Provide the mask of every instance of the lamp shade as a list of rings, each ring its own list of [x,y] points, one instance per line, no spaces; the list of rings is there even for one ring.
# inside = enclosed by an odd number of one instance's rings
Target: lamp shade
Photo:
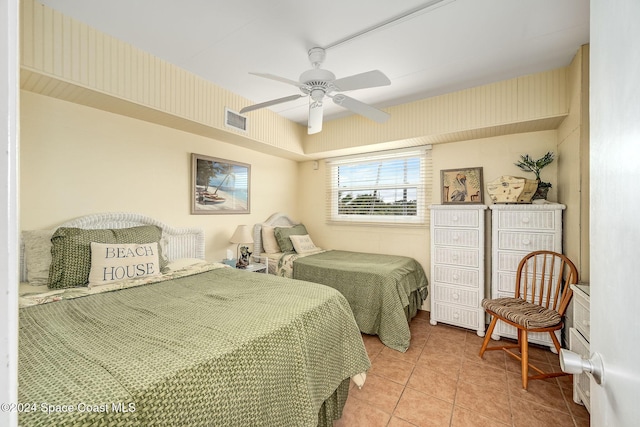
[[[251,234],[249,226],[245,225],[238,225],[230,240],[231,243],[238,243],[236,244],[245,243],[253,243],[253,238]]]

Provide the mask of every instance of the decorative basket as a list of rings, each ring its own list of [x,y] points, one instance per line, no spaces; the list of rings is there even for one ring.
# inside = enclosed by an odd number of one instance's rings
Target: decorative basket
[[[519,177],[509,176],[502,176],[488,183],[487,186],[487,191],[491,199],[495,203],[531,203],[532,198],[536,191],[538,186],[537,181]]]

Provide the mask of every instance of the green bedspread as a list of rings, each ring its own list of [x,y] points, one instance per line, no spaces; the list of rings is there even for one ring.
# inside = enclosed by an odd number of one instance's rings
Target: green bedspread
[[[333,250],[296,258],[293,262],[293,278],[327,285],[340,291],[349,302],[360,330],[364,333],[378,335],[381,341],[387,346],[402,352],[406,351],[410,342],[410,332],[408,322],[417,312],[427,295],[427,281],[423,268],[415,259],[408,257]]]
[[[225,268],[169,281],[28,307],[20,308],[19,357],[19,400],[23,406],[18,420],[21,426],[255,426],[300,426],[331,425],[331,419],[339,417],[345,400],[350,376],[368,370],[370,365],[361,337],[348,304],[343,296],[328,287],[266,275]]]

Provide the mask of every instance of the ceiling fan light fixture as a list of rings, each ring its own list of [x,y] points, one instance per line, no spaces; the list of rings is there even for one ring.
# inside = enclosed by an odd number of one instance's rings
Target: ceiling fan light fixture
[[[321,103],[323,99],[326,92],[325,90],[318,88],[314,89],[310,92],[310,97],[311,97],[313,101]]]

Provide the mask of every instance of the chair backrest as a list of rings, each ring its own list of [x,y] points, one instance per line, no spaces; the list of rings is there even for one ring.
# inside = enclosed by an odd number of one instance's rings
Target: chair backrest
[[[524,299],[529,302],[557,311],[560,315],[564,316],[573,292],[569,285],[578,283],[578,273],[576,267],[565,255],[550,251],[535,251],[526,255],[519,263],[517,271],[515,291],[515,297]]]

